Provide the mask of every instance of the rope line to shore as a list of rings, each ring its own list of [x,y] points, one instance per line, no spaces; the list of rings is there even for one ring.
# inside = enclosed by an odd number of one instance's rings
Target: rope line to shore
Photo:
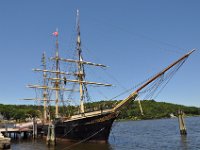
[[[62,136],[62,138],[69,134],[74,128],[73,126],[72,130],[71,128],[67,133]]]
[[[103,128],[101,129],[90,136],[76,143],[62,149],[62,150],[71,149],[71,148],[80,144],[88,140],[96,135],[105,129],[106,128]]]

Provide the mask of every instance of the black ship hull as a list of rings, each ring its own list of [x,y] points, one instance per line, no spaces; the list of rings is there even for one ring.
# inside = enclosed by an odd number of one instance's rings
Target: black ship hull
[[[116,119],[117,115],[116,113],[107,113],[105,114],[101,114],[93,116],[87,117],[83,117],[76,119],[71,119],[64,121],[57,121],[53,124],[55,124],[55,135],[57,139],[64,139],[70,141],[79,141],[83,140],[86,141],[105,142],[108,140],[111,128],[114,120]],[[44,132],[47,136],[48,129],[48,125],[45,125],[44,128]]]

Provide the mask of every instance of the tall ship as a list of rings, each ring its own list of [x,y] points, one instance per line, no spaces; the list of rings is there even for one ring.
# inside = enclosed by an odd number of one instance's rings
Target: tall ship
[[[138,97],[141,91],[154,82],[165,75],[168,71],[175,68],[178,69],[185,61],[194,50],[192,50],[174,62],[157,74],[142,84],[135,90],[123,100],[119,101],[111,108],[101,108],[97,110],[87,110],[85,104],[86,100],[89,96],[88,95],[88,86],[92,85],[99,86],[112,86],[112,84],[95,82],[86,80],[86,76],[87,74],[85,70],[86,65],[97,67],[106,67],[105,65],[91,62],[84,59],[82,53],[80,28],[79,13],[77,10],[77,29],[76,52],[76,59],[68,59],[60,57],[59,48],[58,37],[59,35],[58,30],[52,34],[56,37],[55,48],[55,57],[50,58],[54,65],[49,70],[46,61],[46,57],[43,53],[42,62],[43,69],[32,69],[37,72],[41,72],[43,76],[42,85],[28,85],[28,87],[37,90],[41,90],[42,94],[41,99],[40,97],[24,99],[27,100],[31,100],[40,101],[43,106],[42,129],[45,135],[49,134],[48,133],[48,128],[50,124],[54,124],[55,137],[72,141],[100,141],[104,142],[108,141],[109,136],[113,123],[123,109]],[[65,115],[61,115],[60,110],[64,108],[59,105],[70,99],[63,99],[63,92],[69,95],[72,93],[78,93],[79,105],[72,106],[78,109],[77,113],[74,113]],[[65,63],[70,63],[75,64],[75,71],[70,72],[61,70],[61,65]],[[55,106],[53,110],[54,114],[52,116],[51,108]],[[49,104],[55,103],[53,106]],[[73,87],[79,87],[76,89]],[[70,101],[74,101],[71,98]]]

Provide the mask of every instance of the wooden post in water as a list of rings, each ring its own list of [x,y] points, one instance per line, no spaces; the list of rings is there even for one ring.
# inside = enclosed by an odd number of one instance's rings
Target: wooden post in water
[[[55,138],[55,127],[52,123],[51,130],[51,141],[52,145],[55,145],[56,144],[55,141],[56,143]]]
[[[27,139],[28,135],[29,134],[25,131],[24,130],[23,137],[25,139]]]
[[[34,116],[33,121],[33,138],[35,139],[37,136],[37,122]]]
[[[50,134],[51,131],[50,128],[51,128],[49,123],[48,129],[46,141],[47,145],[49,145],[50,137],[51,132]]]
[[[49,124],[48,128],[47,139],[46,138],[47,144],[48,146],[52,145],[53,147],[56,143],[55,132],[55,126],[53,124]]]
[[[187,133],[184,119],[184,114],[182,110],[178,110],[178,119],[179,123],[180,133],[182,135],[187,135]]]

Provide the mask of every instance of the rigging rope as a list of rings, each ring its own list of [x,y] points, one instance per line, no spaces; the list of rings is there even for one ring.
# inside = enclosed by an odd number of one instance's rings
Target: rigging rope
[[[141,96],[143,94],[147,93],[143,99],[152,99],[158,89],[160,88],[161,89],[157,92],[156,97],[159,95],[164,88],[169,82],[175,74],[180,68],[186,60],[188,58],[186,58],[180,62],[175,66],[174,66],[172,70],[171,68],[171,71],[167,73],[166,72],[164,77],[164,74],[161,76],[150,85],[140,92],[139,91],[139,96]]]
[[[136,85],[135,85],[132,87],[122,92],[118,95],[117,95],[114,97],[108,100],[114,100],[114,99],[123,95],[129,92],[130,92],[140,86],[146,82],[151,78],[154,76],[152,76],[147,79],[141,82]]]
[[[161,48],[160,45],[164,45],[178,49],[179,50],[175,50],[172,52],[176,53],[180,53],[180,50],[186,50],[186,49],[181,47],[174,44],[168,43],[168,42],[156,39],[153,38],[140,33],[137,33],[132,30],[131,32],[131,30],[127,30],[127,28],[124,28],[119,26],[115,24],[110,23],[110,21],[106,21],[107,24],[105,24],[105,20],[104,22],[102,21],[101,20],[99,24],[99,20],[96,19],[98,18],[95,18],[91,17],[91,20],[95,20],[91,22],[93,23],[101,26],[104,25],[104,26],[106,25],[106,27],[110,25],[111,25],[112,29],[113,29],[113,28],[125,33],[130,34],[128,35],[135,38],[140,38],[153,42],[151,43],[155,43],[160,49],[167,51],[169,51],[169,49]]]
[[[161,88],[156,95],[155,98],[159,95],[169,82],[175,74],[181,67],[185,62],[187,58],[183,60],[180,64],[177,69],[173,74],[172,76],[171,74],[171,76],[166,82],[164,86],[162,87]]]

